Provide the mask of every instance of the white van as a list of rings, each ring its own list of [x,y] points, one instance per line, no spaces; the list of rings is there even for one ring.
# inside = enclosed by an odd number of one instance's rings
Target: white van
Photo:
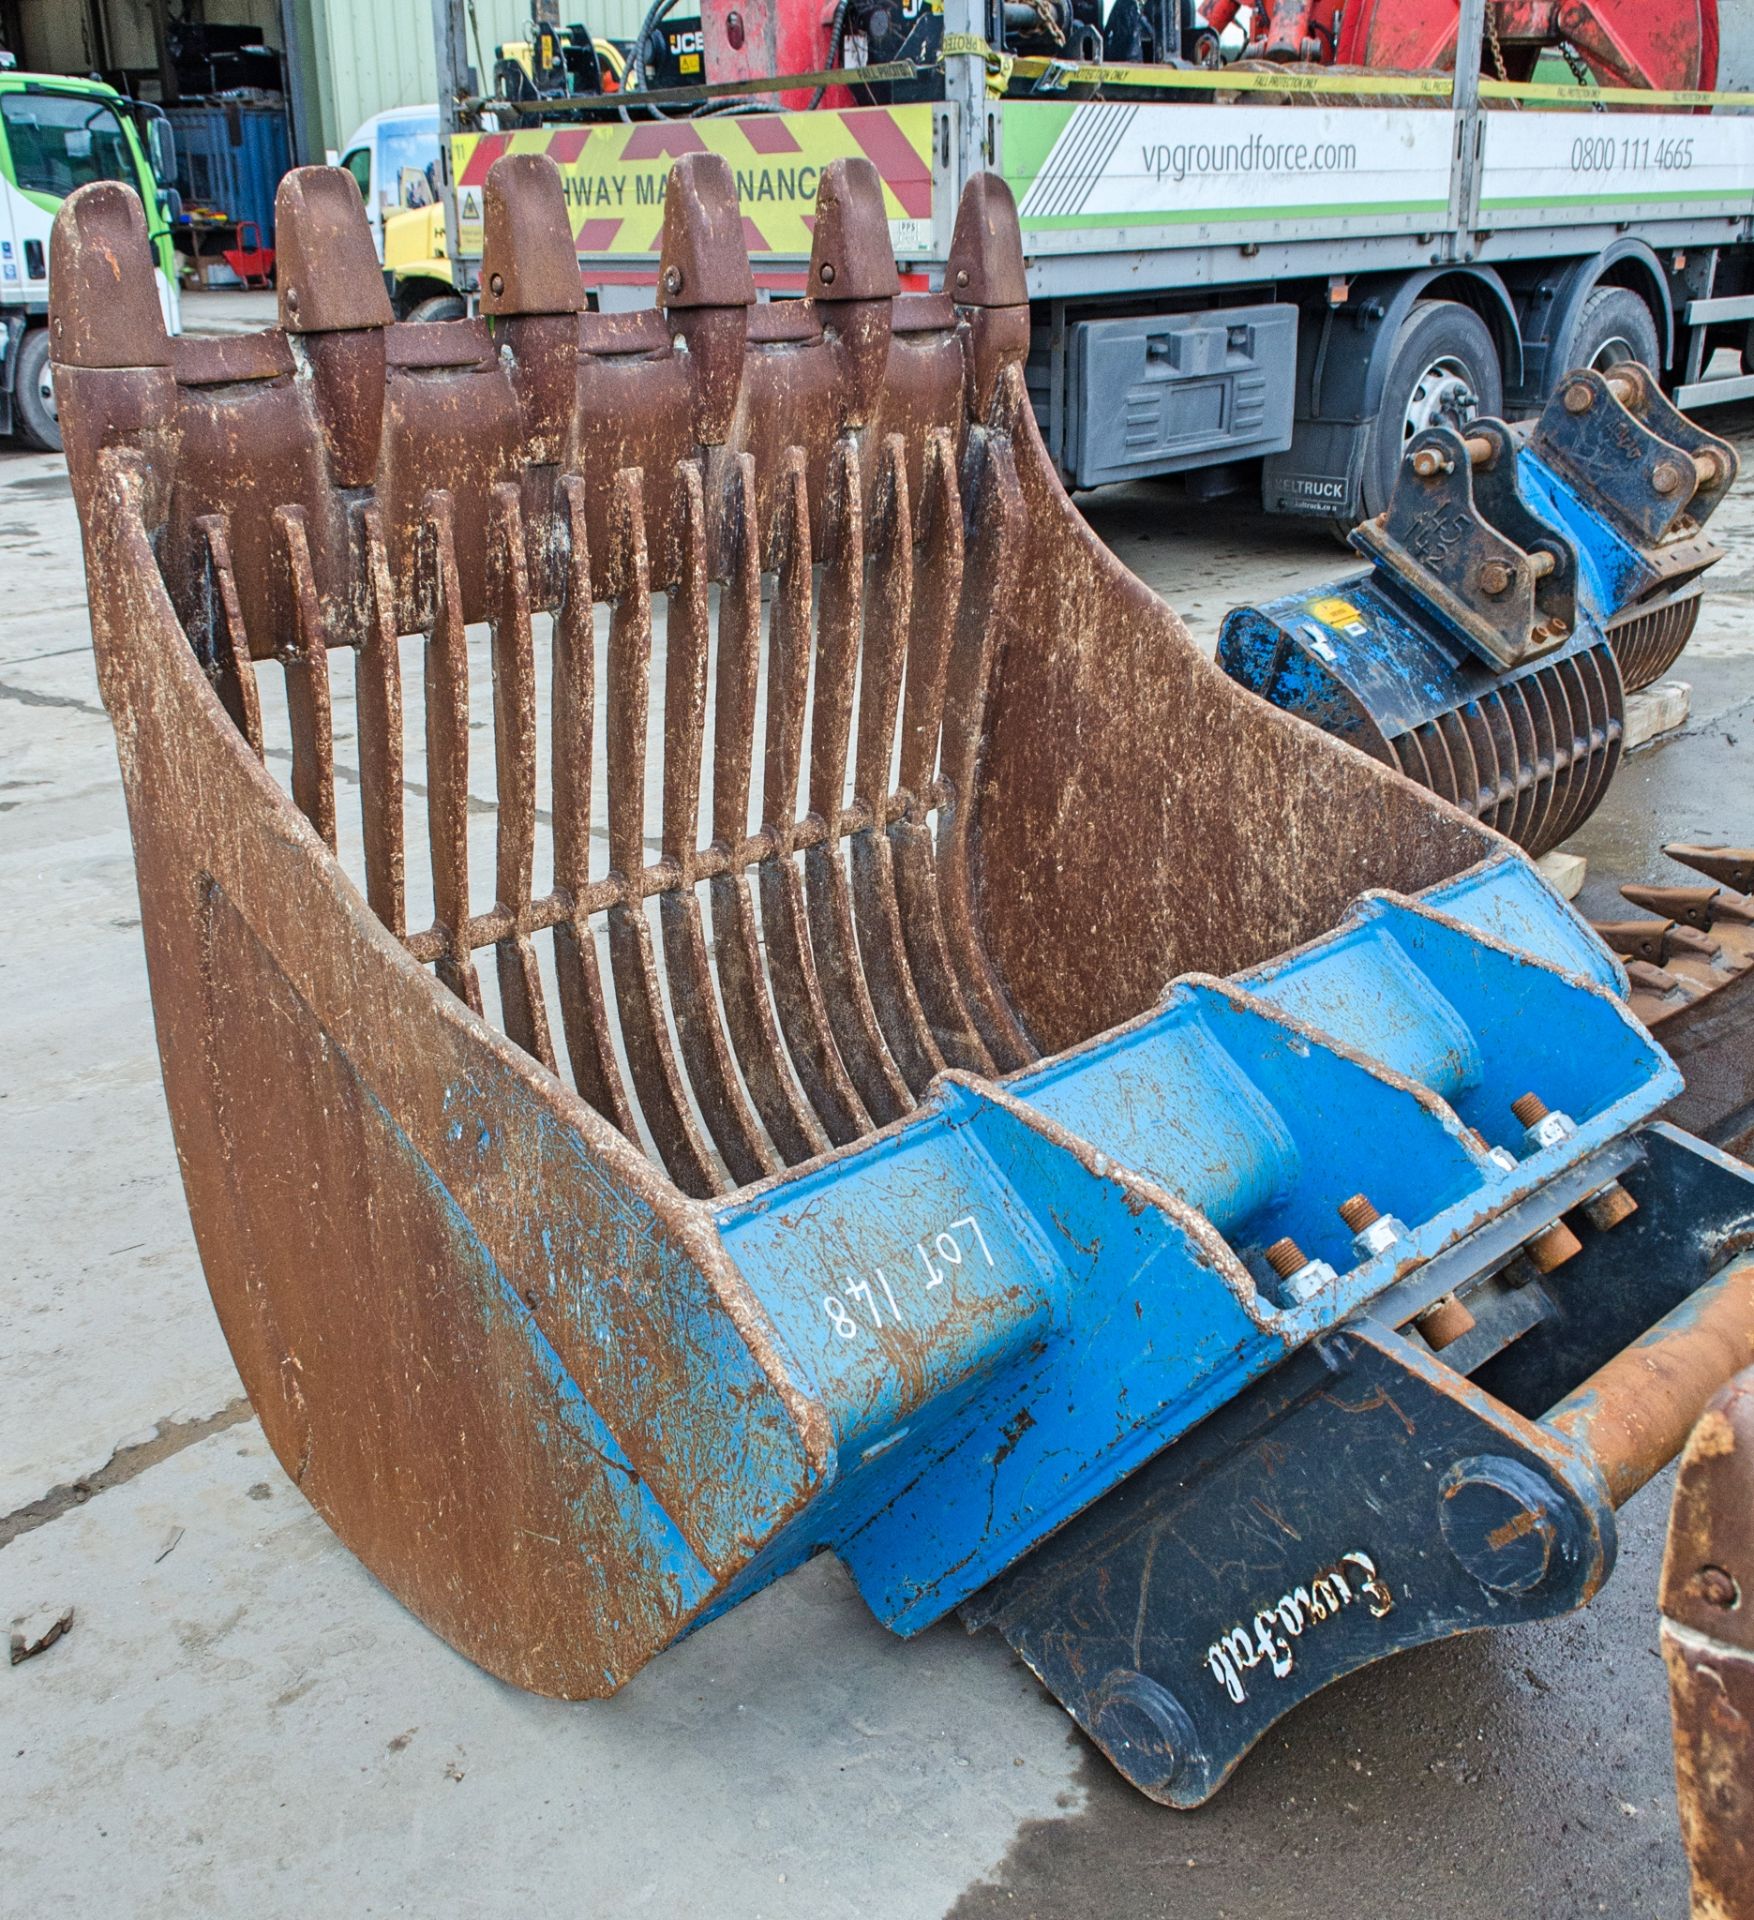
[[[372,116],[354,133],[339,161],[356,179],[365,204],[378,257],[384,259],[383,224],[386,217],[404,209],[429,207],[439,199],[439,118],[436,104],[388,110]]]

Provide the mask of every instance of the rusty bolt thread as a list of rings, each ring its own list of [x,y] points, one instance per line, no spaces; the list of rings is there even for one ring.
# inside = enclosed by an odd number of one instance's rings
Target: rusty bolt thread
[[[1520,1124],[1526,1128],[1534,1126],[1549,1114],[1549,1108],[1539,1095],[1533,1092],[1527,1092],[1512,1102],[1511,1111]]]
[[[1338,1211],[1341,1218],[1353,1234],[1360,1233],[1380,1219],[1380,1212],[1363,1193],[1357,1193],[1339,1204]]]
[[[1721,1567],[1707,1565],[1697,1571],[1690,1584],[1695,1595],[1706,1604],[1726,1610],[1736,1607],[1740,1599],[1739,1587],[1733,1576]]]
[[[1591,1225],[1598,1231],[1611,1231],[1638,1210],[1638,1201],[1618,1182],[1614,1182],[1586,1202],[1583,1210]]]
[[[1266,1249],[1265,1258],[1279,1278],[1288,1280],[1308,1264],[1306,1257],[1295,1240],[1288,1236],[1280,1239]]]
[[[1473,1329],[1476,1323],[1474,1316],[1453,1291],[1442,1297],[1417,1317],[1415,1324],[1429,1346],[1435,1351],[1446,1347]]]
[[[1526,1253],[1541,1274],[1550,1273],[1577,1255],[1583,1247],[1576,1234],[1560,1219],[1526,1242]]]

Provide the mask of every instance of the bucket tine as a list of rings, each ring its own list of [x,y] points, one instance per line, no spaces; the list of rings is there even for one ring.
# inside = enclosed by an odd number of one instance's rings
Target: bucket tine
[[[950,794],[940,811],[938,855],[947,944],[963,994],[995,1067],[1007,1072],[1029,1062],[1036,1051],[1014,1014],[992,970],[973,921],[972,818],[980,745],[1002,600],[1023,563],[1021,546],[1024,506],[1008,445],[997,435],[989,435],[976,488],[972,521],[975,533],[947,667],[941,764]]]
[[[782,467],[772,534],[772,567],[777,577],[772,600],[762,830],[778,853],[760,864],[762,923],[779,1021],[799,1079],[833,1144],[844,1144],[869,1130],[871,1120],[836,1048],[806,927],[803,890],[793,858],[804,714],[810,671],[812,550],[803,454],[789,448]]]
[[[694,878],[709,653],[711,641],[706,517],[700,465],[689,461],[681,467],[680,575],[670,599],[667,637],[662,852],[676,882],[659,895],[660,925],[678,1040],[702,1114],[734,1181],[743,1185],[778,1170],[779,1164],[743,1094],[719,1018]]]
[[[810,813],[823,823],[823,839],[805,850],[805,880],[811,936],[837,1047],[872,1119],[881,1126],[899,1117],[913,1102],[883,1039],[858,957],[846,871],[839,851],[837,830],[843,810],[851,717],[863,607],[864,565],[863,505],[856,444],[844,436],[833,451],[825,518],[828,542],[818,599],[818,649],[813,701],[808,796]]]
[[[265,755],[258,683],[247,642],[224,516],[216,514],[202,516],[197,526],[205,547],[209,604],[207,616],[212,656],[208,669],[228,713],[259,760]]]
[[[989,1075],[994,1065],[963,1000],[946,945],[932,835],[927,820],[938,791],[937,768],[951,628],[960,596],[964,558],[962,512],[953,445],[947,435],[937,431],[928,438],[922,469],[922,493],[917,516],[916,584],[907,644],[907,666],[902,715],[899,778],[906,812],[889,827],[894,880],[904,937],[917,989],[937,1046],[948,1065]]]
[[[575,1083],[584,1099],[629,1139],[637,1141],[638,1129],[614,1051],[595,941],[587,920],[591,833],[595,660],[595,627],[584,481],[573,474],[561,480],[561,522],[565,548],[562,594],[553,626],[552,751],[555,885],[569,909],[554,931],[560,1006]]]
[[[510,1037],[552,1071],[556,1064],[539,967],[529,928],[533,883],[535,820],[535,770],[537,731],[533,643],[523,527],[517,486],[504,483],[493,490],[492,549],[496,605],[491,627],[497,800],[496,916],[511,916],[513,930],[496,941],[496,962],[505,1028]]]
[[[735,862],[747,839],[750,781],[761,642],[761,584],[753,459],[744,453],[729,468],[722,498],[717,542],[727,558],[719,605],[712,795],[713,841]],[[713,875],[709,886],[718,975],[732,1036],[750,1095],[777,1150],[789,1165],[827,1150],[828,1137],[797,1087],[783,1055],[781,1037],[766,987],[759,939],[747,877],[736,869]]]
[[[428,494],[425,505],[426,560],[430,575],[425,603],[434,610],[426,650],[425,674],[429,833],[435,916],[443,946],[437,965],[437,977],[478,1014],[483,1010],[480,989],[469,942],[468,777],[469,692],[467,646],[454,537],[452,499],[447,490]]]
[[[379,507],[374,502],[361,509],[359,527],[365,560],[368,607],[365,628],[356,662],[356,701],[358,720],[361,796],[367,897],[375,912],[399,939],[406,935],[403,705],[395,599]]]
[[[881,448],[875,510],[859,706],[853,801],[870,821],[849,837],[854,915],[872,1000],[885,1038],[913,1096],[920,1097],[945,1063],[932,1038],[910,970],[900,920],[886,816],[896,732],[904,645],[912,617],[914,592],[912,521],[904,443],[899,435],[889,435]]]
[[[643,908],[645,793],[652,640],[651,594],[641,469],[625,469],[616,476],[612,568],[617,594],[610,630],[607,700],[607,776],[611,867],[622,892],[608,914],[611,961],[628,1063],[641,1109],[662,1158],[679,1187],[698,1198],[723,1189],[692,1115],[670,1041],[656,958]]]
[[[295,802],[333,853],[337,846],[331,701],[325,631],[311,560],[304,508],[284,507],[276,510],[275,519],[288,578],[293,637],[286,667],[287,698],[292,741],[292,786]]]

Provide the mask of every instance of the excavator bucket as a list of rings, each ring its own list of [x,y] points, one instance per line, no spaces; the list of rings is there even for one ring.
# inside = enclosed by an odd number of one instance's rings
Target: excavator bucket
[[[1351,741],[1540,856],[1577,832],[1604,797],[1622,756],[1626,692],[1647,685],[1674,663],[1698,619],[1699,577],[1723,555],[1701,530],[1739,473],[1737,453],[1678,413],[1648,371],[1629,362],[1604,375],[1585,368],[1566,377],[1537,421],[1520,427],[1481,417],[1463,434],[1448,426],[1428,428],[1410,440],[1386,511],[1349,536],[1373,569],[1227,615],[1218,652],[1224,669],[1267,700]]]
[[[1691,1863],[1693,1920],[1754,1920],[1754,1628],[1748,1600],[1754,1589],[1754,1369],[1747,1370],[1725,1387],[1705,1409],[1686,1447],[1676,1481],[1659,1597],[1662,1650],[1669,1678],[1680,1825]]]
[[[1702,1278],[1633,1252],[1683,1174],[1747,1213],[1750,1188],[1729,1164],[1647,1125],[1679,1077],[1624,1005],[1621,967],[1506,841],[1382,765],[1252,699],[1202,658],[1176,617],[1096,542],[1064,495],[1037,434],[1022,380],[1030,320],[1014,205],[994,176],[968,186],[940,292],[900,294],[877,176],[862,160],[824,169],[804,301],[757,304],[729,170],[703,154],[677,162],[663,203],[658,308],[612,316],[586,311],[560,179],[542,157],[502,157],[486,179],[480,319],[395,325],[348,176],[303,169],[279,189],[279,325],[254,337],[166,339],[139,205],[110,183],[71,196],[52,243],[56,393],[86,542],[94,641],[127,789],[165,1082],[193,1220],[217,1311],[266,1433],[289,1476],[387,1588],[470,1659],[522,1686],[569,1697],[611,1693],[665,1646],[821,1549],[839,1554],[878,1618],[911,1634],[1005,1579],[1021,1619],[1032,1549],[1106,1500],[1305,1364],[1357,1377],[1355,1450],[1313,1455],[1299,1582],[1325,1656],[1277,1687],[1246,1684],[1261,1562],[1171,1554],[1135,1612],[1209,1622],[1188,1671],[1079,1669],[1066,1614],[1040,1667],[1129,1777],[1165,1799],[1200,1798],[1299,1688],[1419,1634],[1578,1605],[1612,1561],[1613,1500],[1591,1447],[1472,1385],[1473,1368],[1539,1347],[1523,1397],[1538,1415]],[[1612,1305],[1582,1314],[1544,1276],[1617,1247]],[[1368,1413],[1396,1384],[1450,1412],[1412,1449]],[[1375,1499],[1330,1538],[1320,1477]],[[1449,1569],[1443,1611],[1418,1597],[1434,1555]]]

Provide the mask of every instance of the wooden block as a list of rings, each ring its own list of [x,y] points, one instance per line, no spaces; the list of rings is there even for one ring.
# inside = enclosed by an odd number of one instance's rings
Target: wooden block
[[[1542,856],[1535,864],[1543,876],[1567,900],[1575,899],[1583,886],[1587,873],[1587,861],[1585,857],[1555,849]]]
[[[1677,679],[1657,683],[1626,696],[1623,744],[1624,750],[1631,751],[1662,735],[1684,726],[1690,711],[1690,684]]]

